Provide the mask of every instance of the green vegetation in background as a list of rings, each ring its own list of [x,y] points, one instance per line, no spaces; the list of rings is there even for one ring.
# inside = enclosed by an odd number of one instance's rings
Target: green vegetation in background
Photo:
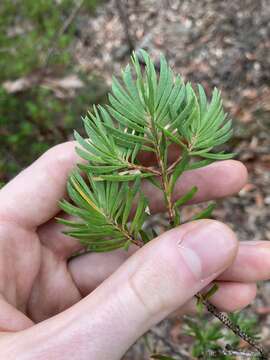
[[[24,0],[2,0],[0,7],[0,39],[1,55],[0,59],[1,77],[1,81],[6,80],[15,79],[33,72],[33,70],[38,69],[43,65],[46,56],[64,22],[73,10],[77,3],[75,0]],[[69,26],[66,32],[60,35],[57,39],[57,54],[53,56],[52,63],[62,65],[68,65],[70,61],[70,55],[67,48],[73,39],[76,28],[76,22],[72,22]],[[97,4],[97,0],[85,0],[82,9],[84,13],[89,13],[94,9]]]
[[[221,323],[216,321],[216,319],[209,321],[209,317],[204,314],[200,314],[202,315],[196,318],[186,317],[185,322],[185,328],[186,334],[192,336],[194,340],[192,348],[192,354],[195,358],[204,359],[208,358],[207,354],[209,350],[214,350],[221,351],[225,343],[228,349],[236,350],[240,345],[240,338],[228,329],[224,327]],[[243,311],[239,312],[229,314],[231,320],[236,324],[244,331],[254,339],[259,340],[258,331],[258,320],[255,314],[249,315]],[[215,356],[215,359],[220,360],[231,360],[235,359],[235,356],[223,355],[222,354]]]
[[[12,94],[7,93],[3,86],[4,81],[12,81],[27,76],[37,75],[45,71],[46,58],[52,47],[56,49],[50,57],[49,65],[45,72],[56,78],[63,77],[69,74],[74,74],[72,54],[70,48],[76,36],[76,19],[70,24],[65,32],[59,35],[59,31],[78,3],[74,0],[2,0],[0,6],[0,140],[0,183],[5,182],[30,163],[49,147],[60,142],[67,140],[75,124],[80,118],[80,114],[84,113],[91,104],[91,96],[95,102],[97,96],[105,91],[99,88],[95,78],[90,79],[86,74],[79,74],[88,85],[80,90],[74,99],[60,99],[50,90],[36,84],[21,92]],[[84,15],[91,14],[98,2],[97,0],[85,0],[81,9]]]

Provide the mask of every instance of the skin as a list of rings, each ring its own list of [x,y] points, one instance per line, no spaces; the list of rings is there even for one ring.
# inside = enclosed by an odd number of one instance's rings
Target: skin
[[[57,223],[53,217],[60,216],[57,201],[65,196],[65,186],[68,175],[77,162],[81,161],[75,153],[73,141],[52,148],[3,188],[0,192],[0,356],[5,360],[60,359],[81,359],[113,360],[120,359],[133,342],[152,326],[174,312],[186,313],[194,310],[194,295],[205,288],[214,280],[219,284],[219,290],[210,300],[222,310],[231,311],[243,308],[252,301],[256,293],[256,282],[270,278],[270,247],[267,241],[251,241],[238,243],[235,235],[225,224],[211,220],[203,220],[186,224],[163,234],[141,249],[132,248],[129,252],[120,250],[102,254],[88,253],[70,260],[71,256],[81,248],[77,241],[62,234],[63,226]],[[200,188],[193,202],[199,202],[231,195],[238,192],[247,181],[246,168],[238,161],[230,160],[215,163],[204,168],[186,172],[176,186],[177,198],[194,184]],[[144,189],[151,202],[151,212],[162,211],[162,194],[145,183]]]

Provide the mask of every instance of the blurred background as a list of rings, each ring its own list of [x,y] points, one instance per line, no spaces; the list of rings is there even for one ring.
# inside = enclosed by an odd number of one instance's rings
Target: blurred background
[[[130,51],[144,47],[157,61],[160,53],[165,55],[175,71],[180,73],[186,80],[202,83],[209,95],[215,85],[222,90],[225,108],[234,120],[235,135],[229,148],[237,153],[237,158],[245,163],[249,171],[249,182],[237,196],[219,202],[214,216],[228,223],[237,231],[240,240],[259,239],[270,240],[270,40],[270,4],[268,0],[239,0],[234,2],[222,0],[109,0],[1,0],[0,5],[0,182],[1,186],[51,146],[72,138],[72,130],[81,128],[80,118],[94,103],[106,101],[106,95],[110,86],[112,74],[119,74],[122,66],[128,62]],[[267,282],[260,290],[258,298],[249,310],[259,324],[265,344],[270,344],[270,286]],[[189,350],[189,337],[181,332],[178,319],[176,325],[169,321],[157,329],[177,343],[181,339]],[[147,347],[141,341],[125,359],[143,359]],[[152,340],[160,344],[158,335],[152,335]],[[186,208],[187,214],[195,210]]]

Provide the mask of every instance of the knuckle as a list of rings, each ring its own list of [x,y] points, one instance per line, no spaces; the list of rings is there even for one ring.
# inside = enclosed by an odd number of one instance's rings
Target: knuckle
[[[168,313],[174,310],[178,303],[179,297],[179,283],[181,280],[179,269],[179,258],[175,252],[167,250],[165,254],[158,254],[158,256],[153,256],[142,264],[138,270],[128,279],[128,285],[136,302],[140,304],[144,309],[145,312],[151,317],[157,315],[157,314]]]

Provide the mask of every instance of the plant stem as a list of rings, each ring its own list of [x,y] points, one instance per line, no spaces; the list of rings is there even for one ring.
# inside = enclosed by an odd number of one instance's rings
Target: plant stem
[[[195,297],[204,304],[204,305],[208,311],[209,312],[220,321],[235,334],[245,341],[251,346],[259,352],[261,356],[261,359],[267,359],[266,354],[263,348],[253,339],[239,327],[239,326],[232,322],[228,315],[223,312],[221,312],[212,304],[207,300],[205,299],[204,298],[202,294],[198,293]]]
[[[168,170],[167,168],[168,174],[172,173],[172,172],[177,165],[179,164],[182,159],[182,155],[180,155],[177,160],[172,163],[168,168]]]
[[[170,225],[173,226],[174,222],[175,214],[175,210],[174,210],[170,191],[169,190],[168,172],[166,167],[164,163],[160,149],[160,138],[153,119],[151,115],[150,116],[150,124],[152,132],[154,139],[155,152],[157,161],[159,168],[161,177],[161,181],[164,197],[165,202],[167,207]]]
[[[162,185],[167,206],[169,218],[170,225],[173,226],[174,222],[175,214],[175,209],[174,211],[171,195],[169,189],[169,185],[167,173],[166,169],[164,168],[164,164],[162,160],[160,158],[160,165],[162,177]]]
[[[220,356],[232,356],[236,357],[240,359],[244,358],[253,359],[257,358],[256,359],[260,358],[261,360],[261,355],[259,352],[247,351],[243,350],[226,349],[222,349],[218,350],[208,350],[206,354],[212,358],[217,358]]]
[[[154,175],[161,176],[161,172],[159,170],[152,167],[149,167],[137,164],[128,163],[128,167],[132,169],[137,170],[153,173]]]
[[[120,232],[126,237],[127,241],[129,241],[135,245],[139,247],[141,247],[145,244],[144,243],[143,241],[139,239],[135,239],[129,232],[122,227],[116,222],[112,220],[111,219],[111,224]]]

